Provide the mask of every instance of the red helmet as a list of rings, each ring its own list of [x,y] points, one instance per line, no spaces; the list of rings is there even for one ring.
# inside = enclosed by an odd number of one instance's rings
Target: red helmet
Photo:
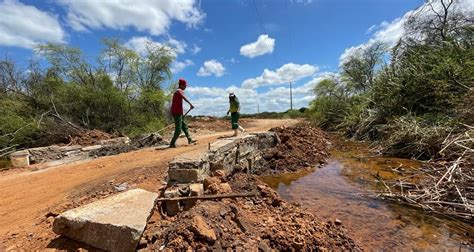
[[[182,85],[187,86],[187,81],[184,79],[180,78],[179,81],[179,85]]]

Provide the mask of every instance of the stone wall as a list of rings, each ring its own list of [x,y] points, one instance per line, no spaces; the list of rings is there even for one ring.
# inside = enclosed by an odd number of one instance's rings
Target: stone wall
[[[255,133],[247,135],[219,140],[210,145],[207,151],[192,155],[185,153],[172,160],[169,166],[168,175],[169,182],[174,183],[186,183],[199,182],[216,170],[221,170],[230,173],[236,170],[250,172],[258,168],[261,163],[261,150],[276,146],[280,141],[275,132],[263,132],[261,133]]]
[[[108,146],[120,144],[121,145],[126,145],[130,144],[130,139],[127,137],[120,137],[112,139],[99,141],[99,144],[91,146],[74,145],[68,146],[59,146],[55,145],[43,147],[33,148],[28,149],[12,153],[10,156],[11,159],[17,158],[21,155],[24,158],[28,159],[27,162],[21,162],[24,164],[29,164],[49,162],[53,161],[62,160],[79,160],[84,159],[88,157],[91,151],[99,150]],[[22,154],[26,153],[26,155]]]

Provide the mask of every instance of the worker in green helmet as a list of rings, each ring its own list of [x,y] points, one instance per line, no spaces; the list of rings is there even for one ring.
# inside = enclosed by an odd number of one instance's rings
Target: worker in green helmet
[[[228,116],[230,112],[231,118],[231,122],[232,128],[234,131],[234,135],[232,136],[237,136],[239,132],[244,133],[245,129],[239,125],[238,120],[239,122],[240,110],[240,104],[238,98],[232,91],[229,95],[229,102],[230,106],[227,114]]]

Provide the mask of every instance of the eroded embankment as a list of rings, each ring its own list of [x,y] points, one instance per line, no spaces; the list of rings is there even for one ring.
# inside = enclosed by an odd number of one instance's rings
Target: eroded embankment
[[[237,193],[254,193],[254,197],[230,198],[217,200],[197,201],[193,207],[186,211],[182,211],[171,217],[163,213],[154,213],[144,234],[144,239],[147,243],[141,248],[152,249],[183,250],[188,249],[196,250],[200,249],[215,250],[227,249],[248,251],[257,249],[267,251],[272,249],[281,250],[359,250],[358,246],[337,223],[325,222],[295,204],[288,203],[284,200],[271,188],[257,179],[256,175],[247,173],[251,171],[260,174],[277,173],[311,167],[316,167],[325,162],[329,145],[322,132],[305,124],[299,124],[293,127],[272,129],[279,135],[281,142],[274,147],[265,149],[261,154],[263,166],[258,169],[217,170],[213,172],[213,176],[204,179],[204,185],[205,195]]]

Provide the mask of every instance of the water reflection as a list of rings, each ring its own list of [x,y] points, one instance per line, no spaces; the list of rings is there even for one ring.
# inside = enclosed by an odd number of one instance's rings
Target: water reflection
[[[369,157],[359,145],[348,149],[346,145],[344,149],[339,148],[333,151],[332,160],[324,167],[315,171],[305,170],[296,173],[261,178],[267,183],[278,191],[281,196],[291,202],[297,202],[325,220],[340,219],[344,226],[359,242],[362,246],[368,249],[419,249],[468,251],[469,247],[462,242],[472,242],[472,238],[473,228],[464,222],[442,219],[422,211],[390,203],[377,199],[372,192],[378,190],[381,186],[376,177],[381,177],[385,179],[397,179],[398,175],[396,171],[402,169],[415,169],[421,166],[418,162],[411,160],[388,158],[379,158]]]

